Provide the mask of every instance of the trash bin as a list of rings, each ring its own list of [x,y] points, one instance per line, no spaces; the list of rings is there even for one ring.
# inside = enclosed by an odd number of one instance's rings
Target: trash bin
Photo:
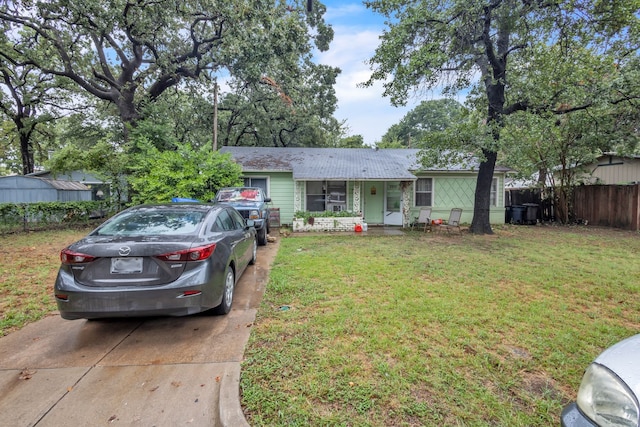
[[[506,224],[510,224],[512,220],[512,206],[506,206],[505,209],[505,222]]]
[[[523,205],[514,205],[511,207],[512,217],[512,221],[510,221],[514,224],[524,224],[527,207]]]
[[[538,209],[539,205],[534,203],[526,203],[522,206],[526,206],[526,210],[525,221],[530,224],[536,224],[538,219]]]

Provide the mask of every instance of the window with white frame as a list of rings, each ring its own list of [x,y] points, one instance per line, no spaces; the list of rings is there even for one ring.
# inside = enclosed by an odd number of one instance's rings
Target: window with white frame
[[[268,195],[267,182],[267,178],[245,177],[243,177],[244,185],[246,187],[254,187],[261,188],[264,192],[267,197]]]
[[[433,184],[432,178],[419,178],[415,184],[415,206],[432,206]]]
[[[495,207],[497,207],[498,201],[498,178],[493,178],[492,181],[490,199],[490,206]]]
[[[336,212],[346,210],[347,202],[347,188],[346,181],[306,181],[306,210],[310,212],[318,212],[331,211]]]

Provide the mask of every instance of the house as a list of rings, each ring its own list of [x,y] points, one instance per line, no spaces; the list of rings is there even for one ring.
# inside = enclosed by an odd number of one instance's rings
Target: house
[[[24,203],[86,201],[91,200],[92,193],[90,188],[81,183],[77,182],[59,180],[47,179],[30,176],[15,175],[0,177],[0,203]]]
[[[592,163],[581,165],[580,169],[585,172],[578,178],[586,184],[619,184],[640,183],[640,155],[621,156],[614,153],[603,153]]]
[[[417,217],[420,206],[432,207],[432,218],[448,219],[451,208],[463,208],[462,222],[470,223],[472,219],[477,173],[477,165],[422,169],[417,160],[418,149],[324,148],[225,147],[219,151],[229,154],[243,169],[244,185],[262,187],[272,200],[272,207],[279,209],[281,224],[291,224],[296,212],[348,211],[362,214],[368,225],[384,225],[407,226]],[[504,223],[505,216],[504,199],[504,181],[507,168],[496,167],[491,194],[490,222],[495,224]]]

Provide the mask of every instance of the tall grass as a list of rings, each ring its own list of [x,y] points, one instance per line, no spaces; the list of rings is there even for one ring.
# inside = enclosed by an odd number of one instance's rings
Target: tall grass
[[[640,331],[640,237],[633,233],[582,228],[504,227],[493,236],[449,235],[411,231],[400,237],[314,235],[283,239],[243,362],[241,385],[242,402],[250,425],[333,426],[410,426],[461,425],[541,426],[558,425],[562,406],[574,398],[584,367],[603,349],[617,341]]]

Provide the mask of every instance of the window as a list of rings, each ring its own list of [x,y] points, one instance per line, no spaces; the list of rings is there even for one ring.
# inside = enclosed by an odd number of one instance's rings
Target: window
[[[432,206],[432,199],[433,187],[432,178],[421,178],[416,181],[415,188],[415,206]]]
[[[490,206],[497,207],[498,199],[498,178],[493,178],[491,187],[490,202]]]
[[[267,186],[267,178],[262,178],[244,177],[243,179],[245,188],[246,187],[257,187],[262,189],[265,195],[268,195]]]
[[[347,192],[347,186],[345,181],[306,181],[306,210],[310,212],[319,212],[330,211],[337,212],[346,210],[347,204],[346,196]]]
[[[244,228],[246,223],[244,218],[242,217],[240,213],[234,210],[233,211],[229,211],[229,213],[233,219],[236,225],[236,229],[242,229]]]
[[[226,210],[221,210],[215,222],[215,227],[216,231],[230,231],[234,230],[238,228],[232,217],[228,214],[230,213]]]

